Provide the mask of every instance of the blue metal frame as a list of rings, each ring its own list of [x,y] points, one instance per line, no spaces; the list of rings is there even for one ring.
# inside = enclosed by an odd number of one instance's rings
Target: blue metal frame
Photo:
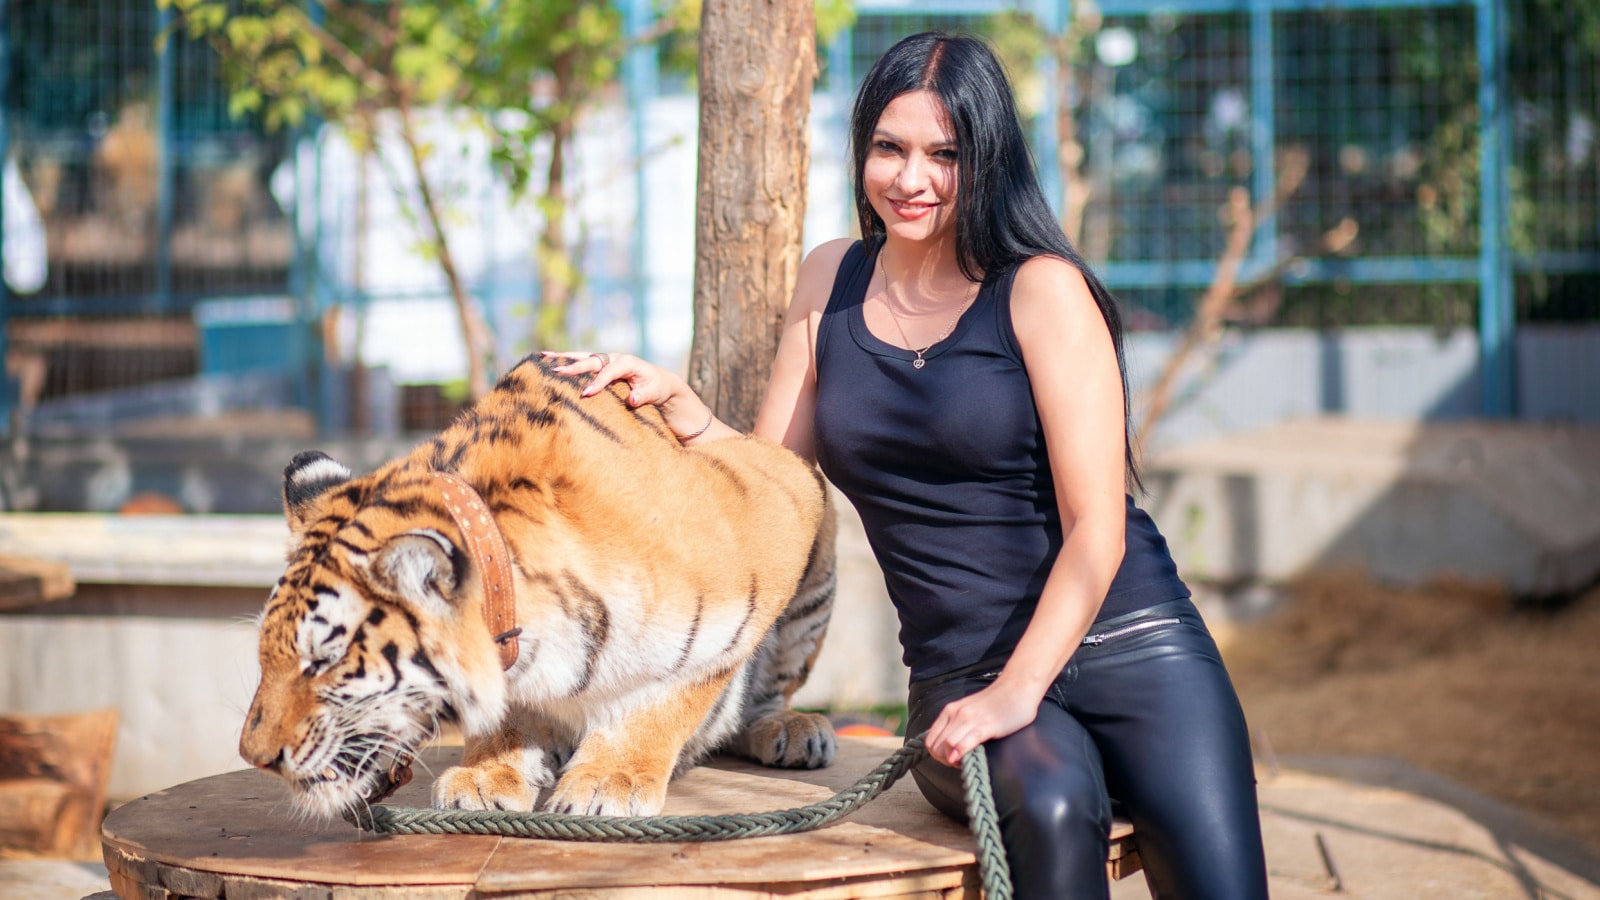
[[[5,99],[9,94],[10,53],[7,32],[8,12],[8,0],[0,0],[0,167],[4,166],[9,153],[9,117]],[[0,172],[0,360],[4,359],[7,349],[8,322],[11,303],[10,289],[3,272],[4,245],[4,177]],[[0,434],[9,434],[11,417],[11,398],[12,386],[10,377],[0,364]]]
[[[157,220],[156,295],[161,298],[170,298],[172,291],[172,232],[174,221],[175,114],[174,48],[170,38],[156,50],[158,81],[157,127]],[[169,5],[158,12],[158,34],[170,35],[174,21],[174,13]]]
[[[1479,281],[1481,274],[1478,261],[1469,258],[1409,257],[1377,258],[1313,258],[1300,261],[1276,278],[1290,285],[1321,283],[1337,280],[1358,284],[1437,282],[1469,283]],[[1211,284],[1215,273],[1215,262],[1211,260],[1179,260],[1167,262],[1106,262],[1095,266],[1096,271],[1107,284],[1116,288],[1155,288],[1170,287],[1203,288]],[[1247,283],[1261,276],[1269,267],[1264,262],[1252,261],[1241,267],[1239,282]]]
[[[1252,5],[1250,16],[1251,116],[1251,151],[1254,159],[1260,162],[1253,167],[1252,192],[1258,203],[1276,196],[1275,141],[1276,127],[1274,42],[1271,11],[1259,0]],[[1278,257],[1276,214],[1272,212],[1255,224],[1252,243],[1251,260],[1259,266],[1271,265]]]
[[[1514,414],[1514,374],[1515,294],[1507,235],[1507,215],[1510,203],[1504,168],[1509,162],[1509,120],[1504,83],[1508,44],[1504,0],[1477,0],[1477,44],[1480,74],[1479,98],[1480,118],[1480,295],[1479,328],[1482,412],[1489,417],[1507,417]]]
[[[1470,5],[1475,0],[1096,0],[1096,7],[1104,16],[1144,16],[1158,13],[1177,14],[1200,14],[1241,13],[1258,11],[1277,12],[1380,10],[1403,8],[1432,8]]]

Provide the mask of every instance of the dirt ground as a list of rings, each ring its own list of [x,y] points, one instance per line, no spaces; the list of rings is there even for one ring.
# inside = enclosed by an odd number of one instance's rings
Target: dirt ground
[[[1600,587],[1560,607],[1520,605],[1496,590],[1443,585],[1421,590],[1379,587],[1358,576],[1321,576],[1289,586],[1287,598],[1262,618],[1217,631],[1251,727],[1279,758],[1298,754],[1395,756],[1563,827],[1571,837],[1600,853]]]

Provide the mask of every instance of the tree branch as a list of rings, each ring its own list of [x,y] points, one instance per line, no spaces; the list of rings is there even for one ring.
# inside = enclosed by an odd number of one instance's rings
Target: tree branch
[[[1213,280],[1199,301],[1194,318],[1167,359],[1156,384],[1152,389],[1134,439],[1136,448],[1143,448],[1155,425],[1169,408],[1180,373],[1191,354],[1203,344],[1213,340],[1219,331],[1223,315],[1230,306],[1235,295],[1238,274],[1251,243],[1256,223],[1271,217],[1282,204],[1301,187],[1309,168],[1309,154],[1302,148],[1293,148],[1285,153],[1274,196],[1252,210],[1247,189],[1237,186],[1230,190],[1223,217],[1230,227],[1223,254],[1219,259]]]
[[[381,93],[386,90],[387,85],[382,75],[369,66],[361,56],[346,46],[325,29],[316,24],[303,10],[287,4],[281,8],[294,16],[305,30],[312,36],[328,55],[338,61],[350,75],[370,89]]]

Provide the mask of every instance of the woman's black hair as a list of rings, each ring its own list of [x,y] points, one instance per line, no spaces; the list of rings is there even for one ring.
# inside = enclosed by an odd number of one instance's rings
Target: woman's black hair
[[[1038,255],[1054,255],[1080,270],[1109,330],[1114,343],[1123,390],[1126,470],[1134,485],[1140,485],[1130,428],[1129,397],[1122,324],[1115,300],[1068,241],[1043,194],[1014,103],[1012,86],[998,58],[982,38],[928,31],[905,38],[888,50],[871,68],[857,93],[851,119],[850,140],[855,202],[861,233],[870,246],[882,241],[887,228],[866,197],[862,175],[878,121],[888,104],[905,93],[926,89],[939,98],[956,142],[958,179],[955,231],[957,259],[963,273],[974,282],[997,277]]]

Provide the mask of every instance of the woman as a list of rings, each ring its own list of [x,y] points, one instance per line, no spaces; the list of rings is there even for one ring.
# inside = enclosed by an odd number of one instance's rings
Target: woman
[[[1003,69],[985,43],[969,37],[922,33],[900,42],[873,66],[857,96],[851,130],[856,206],[864,240],[823,243],[804,260],[755,431],[817,462],[859,511],[900,617],[904,658],[911,671],[908,734],[926,730],[930,758],[913,773],[926,798],[950,816],[964,820],[958,761],[972,747],[985,743],[1018,897],[1106,897],[1105,862],[1113,797],[1133,820],[1151,890],[1157,897],[1265,898],[1266,882],[1251,760],[1242,712],[1217,652],[1154,525],[1125,492],[1137,477],[1130,448],[1120,322],[1113,301],[1065,240],[1040,191]],[[687,445],[734,435],[678,377],[633,357],[596,354],[569,362],[561,371],[596,374],[587,394],[619,379],[630,383],[632,404],[656,404]]]

